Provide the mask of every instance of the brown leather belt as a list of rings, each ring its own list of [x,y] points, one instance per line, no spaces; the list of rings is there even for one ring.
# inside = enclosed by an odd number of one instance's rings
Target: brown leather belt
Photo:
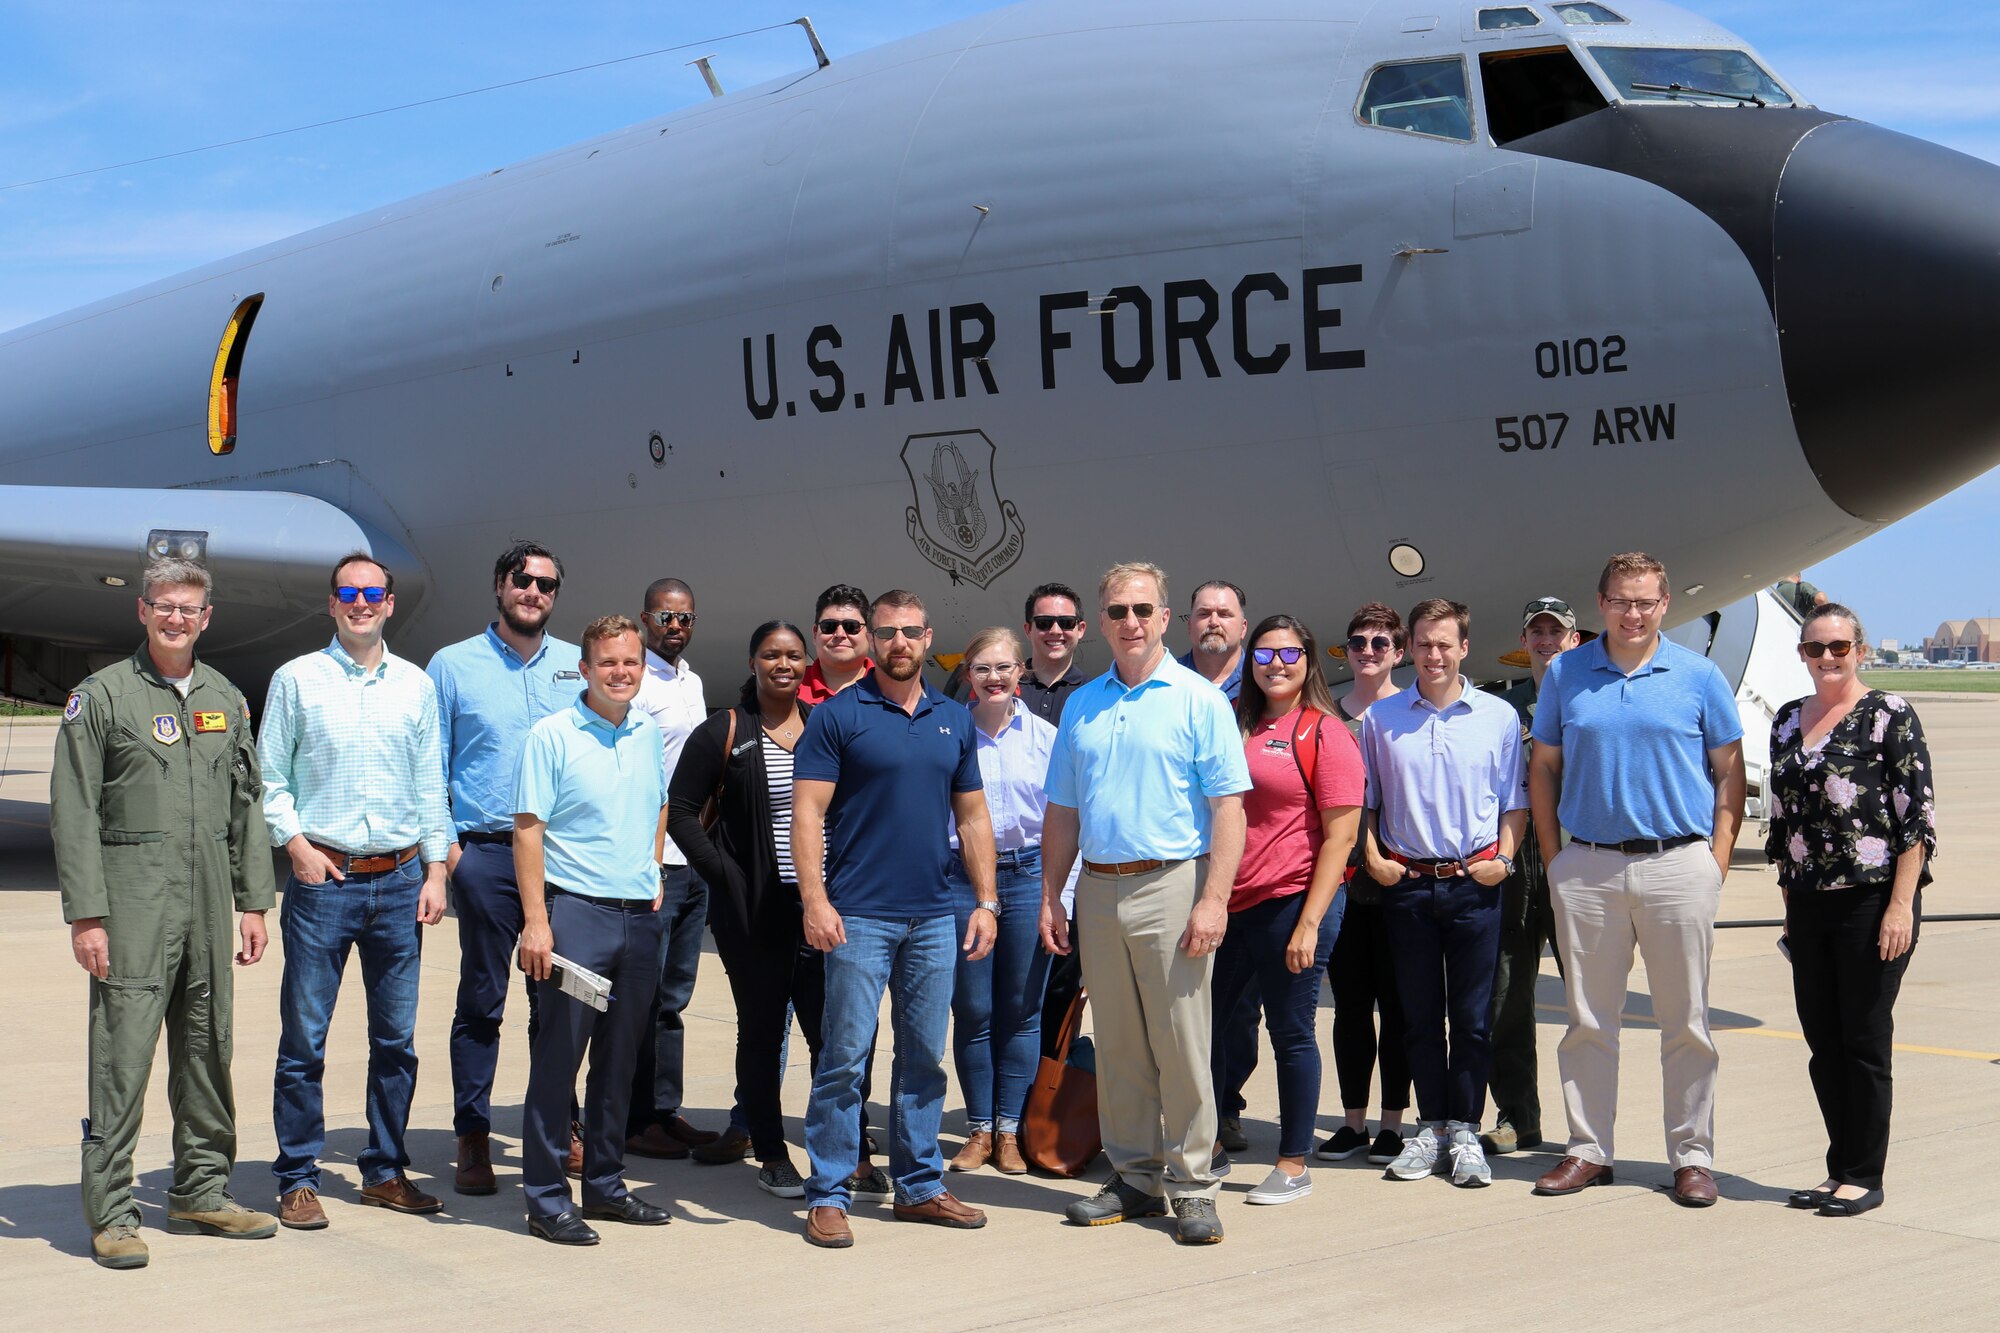
[[[381,873],[395,869],[418,855],[420,847],[415,845],[393,852],[358,856],[309,840],[310,845],[331,859],[342,874],[370,874]]]
[[[1396,851],[1387,847],[1382,848],[1389,859],[1401,865],[1417,871],[1421,875],[1438,879],[1448,867],[1458,866],[1462,869],[1470,864],[1495,858],[1497,854],[1497,843],[1491,843],[1463,859],[1431,859],[1407,857]]]
[[[1120,863],[1096,863],[1085,860],[1083,866],[1085,871],[1094,875],[1108,877],[1122,877],[1147,873],[1165,868],[1178,862],[1154,859],[1147,859]]]

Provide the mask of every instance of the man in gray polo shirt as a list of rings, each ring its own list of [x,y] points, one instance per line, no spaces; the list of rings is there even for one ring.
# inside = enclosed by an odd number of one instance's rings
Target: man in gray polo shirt
[[[1740,825],[1745,792],[1740,719],[1732,691],[1711,661],[1660,636],[1671,595],[1664,565],[1643,552],[1612,556],[1600,578],[1598,603],[1607,628],[1604,637],[1555,658],[1542,685],[1533,730],[1530,782],[1534,830],[1547,864],[1570,1020],[1558,1054],[1571,1137],[1565,1158],[1536,1182],[1538,1194],[1560,1195],[1611,1182],[1620,1021],[1635,942],[1643,956],[1660,1033],[1666,1145],[1676,1203],[1703,1208],[1716,1200],[1712,1168],[1716,1051],[1708,1028],[1707,993],[1718,898]],[[1569,830],[1572,841],[1558,852],[1559,829]]]

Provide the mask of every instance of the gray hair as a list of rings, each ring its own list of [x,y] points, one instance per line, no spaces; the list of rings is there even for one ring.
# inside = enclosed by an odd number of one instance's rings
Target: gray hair
[[[1149,578],[1156,583],[1157,596],[1161,605],[1167,605],[1169,596],[1166,572],[1161,567],[1150,562],[1126,561],[1114,565],[1105,572],[1100,579],[1098,587],[1100,605],[1104,604],[1112,588],[1139,578]]]
[[[212,579],[208,570],[200,563],[179,557],[169,556],[154,560],[146,566],[142,577],[144,593],[150,596],[156,587],[200,587],[205,603],[212,597]]]

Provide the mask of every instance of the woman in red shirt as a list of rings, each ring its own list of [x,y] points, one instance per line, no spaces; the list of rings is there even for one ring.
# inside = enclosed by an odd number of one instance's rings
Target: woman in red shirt
[[[1251,1204],[1286,1204],[1312,1191],[1305,1158],[1312,1145],[1322,1078],[1315,1023],[1321,984],[1342,915],[1341,885],[1358,828],[1364,781],[1360,752],[1337,712],[1319,665],[1317,644],[1309,629],[1293,616],[1273,615],[1260,622],[1252,634],[1237,707],[1253,787],[1245,796],[1246,848],[1231,892],[1229,925],[1216,956],[1213,977],[1215,1083],[1223,1085],[1221,1024],[1253,981],[1260,986],[1276,1064],[1280,1117],[1279,1155],[1272,1173],[1246,1196]]]

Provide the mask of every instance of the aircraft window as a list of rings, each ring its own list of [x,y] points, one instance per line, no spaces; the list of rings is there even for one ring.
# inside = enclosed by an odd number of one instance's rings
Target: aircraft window
[[[260,292],[240,302],[228,321],[219,344],[212,371],[209,389],[207,424],[208,445],[213,455],[226,455],[232,452],[236,442],[238,389],[243,355],[250,331],[264,298]]]
[[[1481,31],[1496,31],[1539,26],[1541,20],[1532,10],[1524,7],[1480,9],[1478,16],[1478,26]]]
[[[1558,3],[1553,6],[1554,13],[1566,24],[1574,26],[1586,26],[1624,24],[1628,22],[1624,17],[1600,4],[1586,2],[1582,3]]]
[[[1489,126],[1494,144],[1500,145],[1604,109],[1608,104],[1570,48],[1562,46],[1529,50],[1489,52],[1480,57]]]
[[[1463,61],[1455,57],[1380,66],[1369,74],[1358,108],[1359,118],[1367,125],[1468,142],[1473,138],[1467,78]]]
[[[1792,105],[1792,98],[1745,51],[1726,49],[1698,49],[1592,46],[1591,52],[1622,98],[1632,101],[1673,101],[1716,104]]]

